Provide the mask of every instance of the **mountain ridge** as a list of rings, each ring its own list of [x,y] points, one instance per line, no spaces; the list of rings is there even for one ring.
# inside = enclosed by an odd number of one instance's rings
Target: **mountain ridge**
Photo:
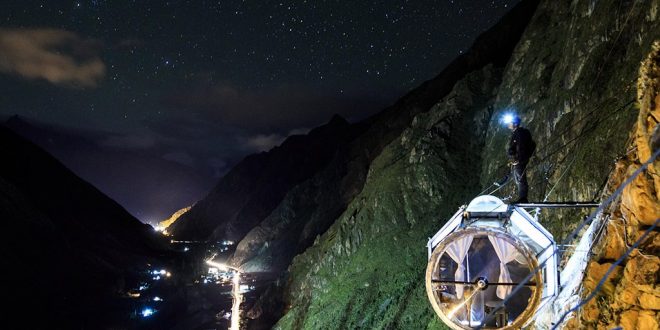
[[[24,139],[4,126],[0,126],[0,147],[3,151],[3,160],[0,164],[0,216],[8,233],[2,243],[2,250],[7,253],[7,261],[13,270],[6,273],[10,285],[7,297],[13,302],[6,315],[9,320],[15,320],[29,311],[35,309],[44,314],[32,323],[66,327],[89,326],[113,324],[112,315],[102,314],[108,300],[124,291],[127,278],[156,261],[163,264],[165,259],[173,257],[162,238],[148,225],[143,224],[119,205],[90,184],[79,178],[53,157],[34,144]]]

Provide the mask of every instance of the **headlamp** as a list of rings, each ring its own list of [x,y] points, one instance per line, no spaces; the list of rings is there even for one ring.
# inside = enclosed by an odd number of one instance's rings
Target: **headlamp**
[[[514,121],[515,115],[512,113],[504,113],[501,118],[501,122],[506,125],[510,124]]]

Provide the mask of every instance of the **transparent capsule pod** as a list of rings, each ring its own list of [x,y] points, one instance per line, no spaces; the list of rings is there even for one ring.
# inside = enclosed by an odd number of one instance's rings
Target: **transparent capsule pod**
[[[463,206],[428,242],[429,258],[426,275],[426,286],[429,299],[435,311],[444,322],[453,329],[519,329],[528,324],[542,305],[555,295],[558,289],[557,266],[556,258],[553,254],[556,244],[551,236],[531,215],[521,208],[507,205],[494,196],[479,196],[467,206]],[[513,289],[521,283],[523,287],[515,293]],[[540,271],[534,271],[540,265]]]

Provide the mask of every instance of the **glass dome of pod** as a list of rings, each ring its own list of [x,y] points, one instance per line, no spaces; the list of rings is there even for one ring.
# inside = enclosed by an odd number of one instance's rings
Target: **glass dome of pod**
[[[530,324],[538,310],[558,293],[558,267],[555,252],[556,244],[551,234],[539,224],[537,220],[526,211],[518,206],[506,204],[496,197],[487,195],[477,197],[466,206],[462,206],[427,243],[429,257],[426,274],[426,286],[428,297],[436,313],[452,329],[519,329]],[[515,293],[514,288],[532,274],[540,264],[542,269],[537,272]]]

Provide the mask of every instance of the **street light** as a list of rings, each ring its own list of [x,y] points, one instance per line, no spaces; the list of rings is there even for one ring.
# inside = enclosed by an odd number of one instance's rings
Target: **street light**
[[[242,296],[240,292],[240,276],[241,272],[240,269],[232,266],[215,262],[212,260],[215,255],[212,258],[206,261],[207,264],[216,268],[226,271],[230,269],[234,271],[232,293],[234,299],[233,300],[231,320],[231,325],[230,330],[240,330],[240,305],[242,301]]]
[[[215,262],[211,259],[210,259],[206,261],[206,263],[221,270],[226,271],[230,269],[236,271],[234,272],[240,273],[240,269],[229,265]]]

